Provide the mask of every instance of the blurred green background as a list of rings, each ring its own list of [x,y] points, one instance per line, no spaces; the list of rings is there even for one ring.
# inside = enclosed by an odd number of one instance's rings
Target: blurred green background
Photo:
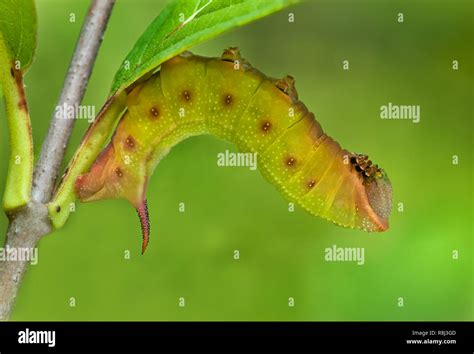
[[[224,47],[239,46],[245,58],[266,74],[279,78],[286,74],[295,76],[300,99],[313,111],[326,132],[351,151],[364,152],[387,171],[394,187],[394,207],[388,233],[374,234],[344,229],[299,210],[289,213],[287,202],[255,171],[244,168],[219,168],[216,164],[216,153],[235,147],[209,136],[194,137],[175,147],[159,165],[151,181],[148,195],[153,235],[145,256],[140,255],[141,235],[135,211],[124,201],[106,201],[79,205],[64,228],[44,238],[39,245],[39,264],[28,268],[13,314],[12,320],[473,320],[473,177],[472,173],[473,135],[473,4],[467,1],[310,1],[230,32],[192,49],[200,55],[219,56]],[[46,132],[89,1],[39,0],[38,4],[39,36],[36,60],[26,78],[27,90],[32,119],[36,156]],[[114,74],[140,34],[164,6],[164,1],[140,0],[119,0],[114,9],[83,104],[102,106],[109,90]],[[421,105],[421,121],[417,124],[404,120],[380,120],[380,106],[388,103]],[[365,264],[324,261],[324,249],[335,244],[339,247],[365,247]],[[0,185],[4,186],[8,159],[6,123],[2,101],[0,113]],[[78,120],[69,146],[66,161],[71,157],[88,125],[86,120]],[[0,228],[6,231],[7,219],[1,214]],[[349,60],[350,70],[342,70],[343,60]],[[459,70],[452,70],[452,60],[459,60]],[[185,213],[179,213],[178,203],[185,202]],[[453,155],[459,156],[459,165],[452,165]],[[240,250],[240,260],[233,259],[234,250]],[[459,250],[459,260],[452,259],[453,250]],[[288,307],[288,297],[294,298],[295,307]],[[404,23],[398,23],[398,13],[404,13]],[[185,298],[185,307],[178,306],[180,296]],[[294,13],[294,23],[288,23],[289,12]],[[71,12],[76,15],[76,23],[69,22]],[[403,297],[404,307],[398,306],[398,298]],[[75,298],[75,307],[70,306],[70,298]],[[398,203],[403,203],[403,211],[398,211]],[[129,249],[130,259],[123,257]]]

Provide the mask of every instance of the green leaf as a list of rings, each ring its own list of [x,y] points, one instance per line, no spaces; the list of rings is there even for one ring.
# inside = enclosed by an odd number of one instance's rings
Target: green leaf
[[[4,99],[9,130],[10,146],[10,152],[9,165],[3,202],[5,211],[11,211],[28,203],[31,197],[31,192],[33,169],[33,145],[30,120],[22,76],[32,63],[36,44],[36,10],[33,0],[0,0],[0,82]]]
[[[10,53],[10,58],[17,66],[16,68],[24,73],[30,66],[33,60],[36,44],[37,25],[35,4],[33,0],[0,0],[0,31],[3,35],[5,43]]]
[[[194,45],[214,37],[228,30],[245,24],[270,14],[290,5],[298,2],[298,0],[172,0],[151,24],[139,39],[116,74],[112,87],[112,93],[125,88],[147,73],[155,69],[162,63]]]

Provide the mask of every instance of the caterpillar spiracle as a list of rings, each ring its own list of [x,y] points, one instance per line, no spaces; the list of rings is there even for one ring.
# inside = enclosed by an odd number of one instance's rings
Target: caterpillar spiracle
[[[109,143],[95,161],[88,172],[79,176],[75,185],[76,193],[82,202],[111,198],[125,198],[136,208],[141,222],[143,240],[142,254],[149,243],[150,228],[146,197],[146,189],[155,167],[174,145],[191,136],[209,134],[233,143],[243,152],[257,153],[258,167],[263,176],[289,200],[314,215],[322,217],[344,227],[373,231],[387,231],[392,201],[391,184],[385,172],[364,155],[352,153],[341,148],[337,142],[325,134],[314,116],[298,98],[292,77],[287,76],[280,80],[267,77],[241,57],[237,48],[228,48],[219,59],[203,57],[186,52],[163,63],[160,70],[127,90],[126,108]]]

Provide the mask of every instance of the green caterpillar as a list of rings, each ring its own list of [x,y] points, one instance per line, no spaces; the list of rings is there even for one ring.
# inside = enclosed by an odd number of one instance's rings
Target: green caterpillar
[[[342,149],[338,143],[325,134],[311,112],[298,100],[293,78],[287,76],[281,80],[269,78],[254,68],[240,56],[237,48],[226,49],[221,58],[205,58],[186,52],[162,64],[160,70],[127,90],[127,107],[110,142],[93,164],[89,172],[77,178],[75,188],[81,202],[109,198],[125,198],[136,208],[141,222],[143,238],[142,254],[148,245],[150,230],[146,194],[147,185],[156,165],[177,143],[191,136],[203,134],[212,134],[222,139],[235,143],[242,152],[257,153],[259,170],[287,199],[313,214],[320,216],[342,226],[370,231],[385,231],[388,227],[388,219],[391,209],[391,185],[384,171],[371,163],[367,156],[351,153]]]

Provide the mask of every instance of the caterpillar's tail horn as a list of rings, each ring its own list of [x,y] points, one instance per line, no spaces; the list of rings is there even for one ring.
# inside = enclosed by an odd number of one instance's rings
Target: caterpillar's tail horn
[[[149,242],[150,232],[150,224],[147,203],[146,198],[136,209],[140,221],[142,233],[142,255],[143,255],[147,247]]]

